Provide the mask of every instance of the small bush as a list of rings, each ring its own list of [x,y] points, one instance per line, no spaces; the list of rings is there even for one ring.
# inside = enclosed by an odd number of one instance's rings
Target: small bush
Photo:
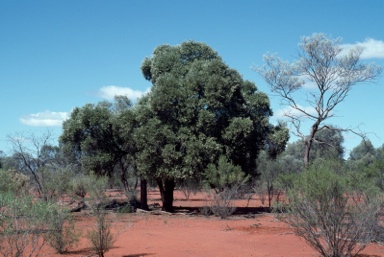
[[[9,192],[7,193],[0,193],[0,254],[5,257],[12,256],[20,257],[27,256],[38,256],[41,249],[46,243],[44,234],[48,229],[46,221],[46,215],[53,204],[41,201],[36,201],[29,197],[23,196],[16,196]]]
[[[91,243],[96,253],[99,257],[104,257],[105,252],[107,252],[113,245],[116,240],[116,235],[113,234],[111,230],[111,223],[108,217],[108,214],[105,209],[106,203],[105,191],[107,187],[108,183],[108,179],[105,177],[97,177],[94,175],[89,175],[90,182],[88,185],[87,191],[89,192],[90,198],[90,206],[92,210],[96,220],[95,225],[92,229],[88,231],[87,236]]]
[[[25,193],[28,190],[29,186],[29,177],[21,173],[11,170],[6,171],[1,169],[0,170],[0,192],[11,192],[18,195]]]
[[[88,231],[86,236],[90,241],[94,250],[99,257],[104,257],[104,255],[113,245],[116,240],[115,235],[111,231],[111,223],[105,210],[98,208],[94,210],[94,214],[96,219],[95,227]]]
[[[73,220],[71,215],[68,210],[60,208],[59,206],[54,206],[56,207],[51,208],[48,214],[49,226],[48,232],[46,235],[46,239],[50,245],[52,247],[59,253],[61,254],[66,252],[72,247],[78,243],[81,233],[76,231],[75,226],[74,220]]]
[[[212,215],[212,212],[210,207],[208,206],[204,206],[199,209],[200,213],[206,217],[210,217],[208,216]]]
[[[200,186],[198,182],[192,179],[187,179],[183,181],[182,181],[179,186],[179,190],[182,192],[185,197],[186,200],[190,200],[189,199],[191,195],[192,194],[196,195],[200,188]]]
[[[87,193],[90,182],[90,181],[89,177],[82,174],[81,174],[74,176],[72,179],[69,183],[70,190],[73,195],[79,197],[84,201],[84,199]]]
[[[234,200],[236,197],[238,189],[238,186],[235,186],[231,188],[225,188],[222,192],[216,193],[215,192],[214,197],[211,203],[210,209],[214,215],[218,216],[222,219],[226,219],[227,218],[235,212],[236,208],[234,202]]]

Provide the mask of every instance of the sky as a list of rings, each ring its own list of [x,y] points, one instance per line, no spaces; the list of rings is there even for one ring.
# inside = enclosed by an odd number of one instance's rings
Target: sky
[[[189,40],[204,42],[217,51],[227,65],[236,70],[247,80],[254,82],[258,88],[269,96],[274,115],[271,119],[272,123],[278,120],[284,106],[280,106],[280,99],[272,93],[262,77],[252,70],[252,66],[262,66],[264,53],[276,53],[285,60],[292,61],[297,57],[300,38],[315,33],[323,33],[334,38],[340,37],[346,48],[357,44],[367,47],[361,56],[363,62],[374,62],[379,65],[384,65],[384,0],[359,1],[355,0],[290,1],[280,0],[248,0],[240,1],[212,0],[176,1],[116,0],[112,1],[84,0],[40,1],[0,0],[0,118],[0,149],[7,154],[12,154],[12,148],[7,139],[20,133],[42,133],[48,129],[57,139],[62,132],[61,124],[74,108],[105,100],[112,100],[115,94],[124,94],[134,101],[150,89],[151,85],[141,74],[140,65],[145,57],[150,57],[157,46],[164,44],[177,45]],[[376,148],[384,144],[384,121],[383,117],[384,77],[383,73],[375,82],[357,85],[334,111],[337,117],[326,122],[344,128],[358,128],[366,133]],[[361,142],[361,138],[350,133],[345,135],[344,147],[347,153]],[[298,140],[292,136],[291,141]]]

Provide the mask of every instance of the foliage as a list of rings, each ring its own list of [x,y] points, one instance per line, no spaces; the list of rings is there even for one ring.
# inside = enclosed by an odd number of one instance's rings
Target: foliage
[[[138,178],[136,171],[135,155],[137,150],[136,143],[133,137],[134,130],[137,126],[136,113],[131,106],[130,100],[124,96],[116,96],[113,103],[103,101],[96,104],[87,104],[80,108],[75,108],[72,112],[70,118],[63,123],[63,133],[60,138],[60,144],[66,156],[72,159],[73,162],[80,164],[84,172],[92,171],[99,176],[107,176],[111,179],[118,178],[123,189],[127,194],[133,190],[131,181]],[[146,198],[142,200],[146,202]]]
[[[29,178],[23,174],[10,170],[6,171],[2,169],[0,169],[0,193],[3,193],[10,192],[14,194],[22,194],[26,192],[28,190],[29,186]]]
[[[245,183],[248,178],[246,176],[242,170],[240,166],[234,165],[228,160],[224,156],[220,156],[217,166],[214,164],[208,164],[205,174],[207,181],[211,186],[211,187],[215,189],[219,192],[223,191],[228,188],[235,187]]]
[[[279,155],[285,151],[287,143],[289,139],[289,128],[288,130],[287,125],[285,122],[279,121],[277,125],[275,126],[271,126],[271,128],[268,136],[267,139],[266,149],[265,149],[268,153],[269,157],[273,159],[276,159],[278,155]]]
[[[52,248],[53,247],[58,253],[62,254],[68,252],[69,249],[77,244],[82,233],[77,231],[76,232],[75,223],[70,213],[67,209],[57,206],[51,206],[51,207],[48,213],[48,231],[45,235],[46,240]]]
[[[81,198],[83,203],[85,202],[85,196],[86,196],[88,191],[88,187],[90,183],[89,181],[90,179],[89,177],[84,175],[85,174],[79,174],[72,177],[72,179],[70,181],[70,191],[73,196],[76,196]]]
[[[380,75],[382,68],[373,64],[364,64],[360,62],[360,57],[363,51],[362,47],[355,47],[344,53],[342,48],[340,39],[329,38],[323,34],[314,34],[309,37],[302,37],[299,45],[300,51],[298,60],[292,63],[285,62],[275,55],[268,54],[263,57],[267,66],[254,68],[266,81],[269,85],[271,90],[282,98],[282,103],[290,109],[283,114],[289,119],[295,130],[293,132],[303,140],[305,146],[304,159],[305,166],[309,166],[310,155],[310,151],[317,132],[327,127],[324,122],[335,115],[335,107],[345,100],[348,94],[354,85],[367,81],[371,81]],[[301,130],[301,122],[304,118],[312,123],[308,137]],[[337,129],[341,131],[348,131],[348,129]],[[307,99],[303,104],[300,99]],[[308,105],[312,108],[303,108]],[[333,142],[326,142],[330,144]]]
[[[105,209],[106,201],[105,192],[108,182],[108,177],[98,177],[94,174],[90,174],[88,179],[87,190],[90,196],[90,206],[92,210],[94,216],[96,220],[94,227],[88,231],[86,236],[90,241],[96,253],[100,257],[104,257],[104,253],[108,251],[112,246],[116,239],[116,235],[112,233],[111,228],[111,222]]]
[[[212,213],[222,219],[225,219],[235,212],[236,208],[234,201],[235,200],[238,193],[239,186],[232,186],[231,188],[227,187],[222,190],[221,192],[217,192],[213,194],[213,199],[210,204],[209,208]]]
[[[90,241],[96,253],[99,257],[104,257],[104,255],[113,245],[116,239],[114,235],[111,230],[111,224],[108,218],[108,214],[100,208],[94,209],[94,213],[96,220],[95,224],[93,228],[87,232],[86,236]]]
[[[47,230],[47,214],[52,205],[51,203],[39,201],[40,200],[35,201],[31,198],[26,196],[16,196],[10,192],[0,193],[0,252],[4,257],[13,256],[21,257],[26,256],[38,256],[41,249],[46,242],[43,235]]]
[[[180,181],[178,184],[178,188],[183,194],[187,200],[190,198],[191,193],[193,193],[195,195],[201,190],[202,186],[200,182],[196,180],[190,178]]]
[[[330,257],[349,256],[354,256],[376,237],[377,227],[381,212],[381,196],[375,188],[369,183],[363,183],[346,172],[343,164],[335,161],[317,161],[301,174],[294,181],[292,188],[288,192],[289,205],[276,206],[276,211],[281,212],[278,216],[285,222],[292,226],[296,234],[304,238],[306,242],[324,256]]]
[[[41,171],[61,163],[63,161],[60,153],[60,149],[51,145],[50,144],[54,138],[49,130],[37,137],[34,133],[16,133],[13,135],[9,135],[8,138],[13,147],[14,154],[12,156],[12,167],[17,171],[29,175],[31,178],[31,182],[36,188],[41,197],[47,201],[49,197],[46,188],[44,188],[44,179],[41,175]]]
[[[72,166],[62,167],[54,167],[45,167],[39,170],[39,178],[41,182],[43,193],[49,201],[55,201],[61,197],[69,191],[71,178],[75,175],[71,167]]]
[[[261,175],[260,175],[258,188],[256,188],[263,202],[266,194],[268,202],[268,206],[271,208],[272,204],[272,200],[279,197],[281,191],[278,187],[276,181],[279,175],[285,173],[284,166],[282,166],[282,162],[280,160],[280,156],[275,159],[271,159],[263,152],[258,158],[258,170],[260,171]]]
[[[257,175],[255,160],[260,150],[264,146],[267,135],[271,129],[268,119],[271,114],[268,97],[263,93],[258,91],[255,85],[248,81],[244,81],[238,72],[228,67],[212,48],[202,43],[189,41],[177,46],[161,45],[154,50],[152,57],[144,60],[141,67],[144,77],[151,82],[153,86],[150,93],[139,101],[137,108],[139,126],[135,133],[138,145],[137,166],[139,172],[149,178],[154,178],[160,186],[163,202],[163,210],[172,211],[173,191],[176,182],[190,177],[202,180],[209,163],[217,166],[220,156],[224,156],[247,175]]]

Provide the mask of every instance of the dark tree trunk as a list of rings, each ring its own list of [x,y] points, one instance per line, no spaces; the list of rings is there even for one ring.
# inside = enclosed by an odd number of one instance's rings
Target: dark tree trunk
[[[147,199],[147,180],[142,178],[140,181],[140,199],[141,209],[145,210],[149,210]]]
[[[305,141],[305,149],[304,160],[304,164],[305,168],[308,168],[310,161],[310,152],[313,142],[315,135],[318,132],[320,123],[321,123],[321,120],[317,120],[317,122],[314,122],[316,123],[312,125],[310,134],[308,139],[306,140]]]
[[[312,139],[309,139],[309,140],[305,142],[305,148],[304,163],[305,168],[308,168],[309,163],[310,151],[312,144]]]
[[[172,212],[174,211],[173,206],[173,194],[175,186],[175,184],[174,180],[170,179],[166,179],[163,181],[162,179],[158,179],[157,181],[159,188],[163,205],[162,204],[162,209],[163,211]]]

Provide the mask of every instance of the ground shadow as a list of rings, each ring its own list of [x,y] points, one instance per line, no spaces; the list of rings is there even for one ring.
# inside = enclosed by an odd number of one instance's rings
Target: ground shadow
[[[79,255],[77,254],[89,256],[93,254],[94,254],[94,250],[91,248],[83,248],[83,249],[67,251],[63,254],[75,255]]]
[[[134,254],[124,255],[121,257],[140,257],[152,255],[156,255],[153,253],[140,253],[138,254]]]
[[[231,215],[244,215],[255,214],[270,213],[271,211],[269,207],[237,207],[235,212]],[[174,212],[177,213],[200,213],[200,211],[203,206],[191,207],[185,207],[181,206],[177,207],[175,205],[174,210]]]

